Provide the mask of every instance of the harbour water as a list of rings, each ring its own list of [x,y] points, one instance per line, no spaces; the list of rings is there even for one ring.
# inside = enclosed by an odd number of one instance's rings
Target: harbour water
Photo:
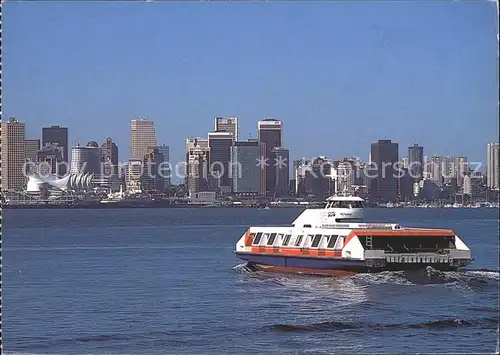
[[[433,272],[409,273],[399,272],[336,278],[248,273],[233,253],[235,244],[248,225],[272,225],[289,224],[301,211],[297,209],[203,209],[35,210],[4,210],[3,266],[4,349],[7,354],[258,354],[308,354],[401,352],[406,353],[493,353],[497,347],[499,280],[498,271]],[[472,249],[474,258],[473,269],[498,270],[498,209],[367,209],[364,214],[370,221],[396,221],[406,225],[453,228]]]

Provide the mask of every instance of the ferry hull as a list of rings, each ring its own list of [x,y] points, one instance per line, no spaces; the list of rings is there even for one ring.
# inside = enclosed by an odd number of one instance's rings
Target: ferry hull
[[[448,264],[432,263],[417,263],[413,264],[403,263],[396,263],[388,264],[383,267],[375,268],[367,266],[365,260],[352,260],[336,258],[307,257],[303,256],[267,255],[240,252],[235,254],[241,259],[249,263],[249,268],[260,271],[286,273],[293,273],[317,275],[328,276],[346,276],[358,273],[373,273],[385,271],[418,270],[430,266],[437,270],[448,271],[456,270],[460,268]]]

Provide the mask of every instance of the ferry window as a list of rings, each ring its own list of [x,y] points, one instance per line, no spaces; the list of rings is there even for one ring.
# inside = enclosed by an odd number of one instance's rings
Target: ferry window
[[[304,224],[303,227],[306,228],[311,228],[311,225],[309,224]]]
[[[295,243],[295,246],[299,246],[301,244],[303,237],[303,235],[299,235]]]
[[[284,234],[278,234],[277,237],[278,241],[278,245],[280,242],[281,240],[282,242]]]
[[[343,248],[344,237],[340,236],[339,235],[338,240],[337,247],[334,249],[338,250]]]
[[[262,235],[262,233],[257,233],[255,238],[253,242],[254,245],[258,245],[260,242]]]
[[[330,240],[330,235],[323,235],[323,240],[324,238],[325,242],[324,244],[328,244],[329,238]]]
[[[283,246],[287,246],[290,240],[291,236],[290,234],[287,234],[284,239],[282,244]]]
[[[327,248],[333,248],[338,237],[337,235],[332,235],[329,240],[328,243]]]
[[[268,245],[273,245],[276,238],[276,233],[272,233],[268,239],[267,244]]]
[[[320,234],[316,234],[318,235],[315,235],[312,242],[311,247],[316,248],[318,247],[321,240],[322,235]]]

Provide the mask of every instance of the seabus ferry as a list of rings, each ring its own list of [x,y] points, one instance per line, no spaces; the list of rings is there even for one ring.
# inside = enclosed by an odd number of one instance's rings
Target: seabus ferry
[[[399,223],[363,223],[363,199],[356,196],[332,196],[326,200],[325,208],[306,209],[295,220],[291,226],[273,227],[261,227],[251,226],[237,242],[235,252],[237,257],[247,262],[247,267],[253,270],[324,275],[343,275],[364,272],[377,272],[391,270],[403,270],[424,268],[428,266],[444,271],[454,270],[472,264],[471,252],[467,245],[452,230],[402,227]]]

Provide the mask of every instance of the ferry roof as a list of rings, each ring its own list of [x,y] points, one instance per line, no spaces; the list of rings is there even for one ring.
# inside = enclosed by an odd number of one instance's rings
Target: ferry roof
[[[327,197],[327,201],[364,201],[363,199],[357,196],[332,196],[328,198]]]

